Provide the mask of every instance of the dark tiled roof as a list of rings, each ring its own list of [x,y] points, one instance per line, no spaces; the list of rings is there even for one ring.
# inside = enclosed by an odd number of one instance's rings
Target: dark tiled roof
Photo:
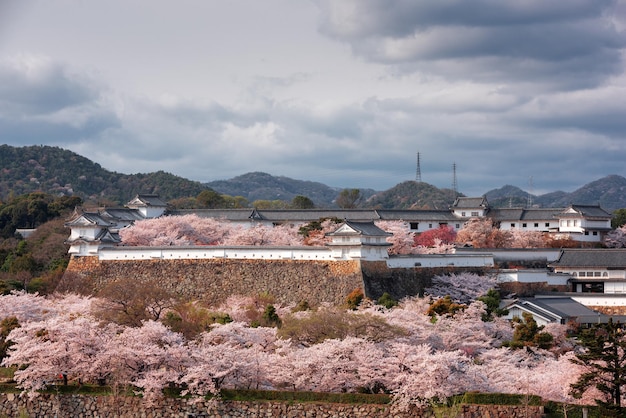
[[[201,218],[206,218],[223,219],[233,221],[248,221],[252,219],[253,209],[247,208],[241,209],[180,209],[171,211],[169,215],[180,216],[194,214]]]
[[[580,303],[568,297],[542,298],[521,299],[508,306],[518,305],[531,312],[544,317],[551,317],[554,321],[565,320],[572,318],[576,318],[579,323],[592,323],[598,321],[598,318],[604,316]]]
[[[137,209],[121,208],[110,208],[108,209],[104,209],[99,211],[100,217],[112,219],[126,221],[133,221],[145,219],[141,213]]]
[[[73,219],[65,223],[65,226],[69,227],[76,226],[99,226],[106,227],[115,225],[114,223],[100,215],[95,213],[86,212],[81,214]]]
[[[549,265],[553,267],[600,267],[626,269],[626,249],[563,249],[559,258],[554,262]]]
[[[485,197],[458,197],[453,204],[453,208],[474,208],[487,207],[488,205],[487,201]]]
[[[569,213],[567,212],[571,209],[575,210],[578,214],[586,217],[609,218],[609,219],[613,216],[597,205],[572,205],[563,211],[558,215],[563,217],[572,216],[572,215],[576,216],[576,214]]]
[[[391,236],[392,234],[385,231],[378,227],[372,222],[361,222],[345,221],[344,224],[349,227],[356,231],[358,234],[368,236]],[[344,235],[347,233],[339,232],[332,232],[328,234],[329,236],[338,235]],[[338,229],[342,228],[340,226]]]
[[[158,195],[152,194],[139,194],[126,205],[131,206],[143,206],[162,207],[166,207],[167,203],[161,199]]]
[[[399,220],[408,222],[415,221],[451,222],[460,221],[465,221],[457,217],[448,210],[377,210],[381,220]]]
[[[490,209],[488,216],[498,221],[548,221],[557,217],[563,210],[563,208],[542,209],[534,208],[501,208],[497,209]]]

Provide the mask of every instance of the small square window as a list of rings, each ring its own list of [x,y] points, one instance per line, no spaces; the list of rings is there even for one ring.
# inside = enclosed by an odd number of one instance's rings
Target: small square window
[[[547,221],[545,224],[545,227],[549,227],[550,225],[549,221],[548,223]]]
[[[513,229],[515,227],[515,223],[511,223],[510,225]]]
[[[596,236],[598,235],[597,231],[593,231],[593,235]]]
[[[527,226],[527,223],[523,223],[522,226],[524,228],[528,227]]]
[[[419,223],[417,222],[411,222],[410,225],[410,229],[413,230],[418,230],[419,228]]]
[[[539,227],[539,223],[534,223],[534,227],[536,228]]]
[[[466,216],[466,212],[462,211],[464,212],[461,212],[461,216],[465,217]]]
[[[432,228],[433,226],[433,225],[431,222],[429,225],[429,228]]]

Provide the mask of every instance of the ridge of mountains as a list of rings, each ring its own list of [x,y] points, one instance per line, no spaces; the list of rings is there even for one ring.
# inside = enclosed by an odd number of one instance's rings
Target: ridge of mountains
[[[221,194],[244,197],[250,204],[257,200],[280,200],[289,202],[297,195],[309,197],[318,207],[336,208],[334,201],[342,189],[311,181],[300,180],[258,172],[252,172],[229,179],[203,183],[160,171],[151,173],[124,174],[106,170],[96,163],[71,151],[51,146],[32,146],[16,147],[0,144],[0,201],[7,201],[10,197],[38,191],[55,195],[79,196],[86,202],[109,206],[123,204],[139,193],[159,194],[166,201],[183,198],[194,197],[204,190],[213,190]],[[609,212],[626,207],[626,178],[619,175],[609,175],[584,185],[571,193],[556,191],[541,195],[533,195],[515,186],[508,185],[486,192],[485,196],[492,207],[565,207],[571,204],[599,205]],[[456,196],[452,189],[440,189],[425,182],[405,181],[385,191],[376,191],[372,189],[361,189],[362,207],[392,209],[447,209],[453,202]]]

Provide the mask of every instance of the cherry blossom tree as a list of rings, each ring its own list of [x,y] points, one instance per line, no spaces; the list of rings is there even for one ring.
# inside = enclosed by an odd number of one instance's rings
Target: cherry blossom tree
[[[512,350],[501,345],[511,339],[513,331],[509,322],[499,318],[483,323],[485,306],[481,301],[469,303],[464,310],[451,317],[439,316],[433,322],[427,314],[429,298],[405,298],[394,308],[386,309],[374,304],[364,304],[356,310],[323,317],[335,308],[328,307],[291,313],[295,319],[326,318],[315,323],[315,332],[331,335],[340,324],[342,329],[330,338],[316,338],[306,343],[275,328],[251,327],[247,309],[260,310],[272,300],[268,296],[231,297],[219,311],[228,314],[234,322],[210,325],[208,331],[196,333],[191,341],[157,321],[145,321],[135,327],[97,321],[89,311],[92,300],[72,295],[48,297],[17,293],[0,297],[0,317],[14,315],[20,319],[20,327],[10,331],[8,337],[13,343],[2,365],[20,365],[14,376],[25,393],[34,395],[61,374],[71,380],[105,383],[118,388],[137,388],[148,402],[162,395],[162,389],[170,384],[182,385],[190,396],[199,397],[209,393],[219,394],[221,388],[293,389],[307,391],[392,391],[396,407],[407,408],[468,391],[532,394],[560,402],[573,402],[568,386],[577,380],[583,368],[571,362],[573,343],[567,339],[564,326],[556,325],[545,328],[554,334],[555,348],[550,351],[532,347],[522,350]],[[486,280],[460,276],[450,287],[470,287],[476,294],[481,293],[469,282]],[[592,389],[576,402],[587,403],[595,396]],[[286,319],[288,307],[277,306],[277,312]]]
[[[464,304],[475,300],[480,296],[486,294],[488,290],[496,286],[496,277],[493,275],[485,275],[481,276],[474,273],[462,272],[460,273],[454,273],[447,275],[437,275],[432,280],[432,285],[425,289],[425,294],[435,297],[442,297],[449,295],[453,300]]]
[[[201,218],[194,214],[175,216],[167,216],[151,219],[140,220],[130,226],[120,230],[120,236],[123,244],[134,246],[186,245],[215,245],[222,241],[231,228],[230,222],[208,218]]]
[[[452,226],[444,225],[440,225],[440,228],[435,228],[425,231],[421,233],[415,237],[415,242],[418,246],[427,247],[432,247],[443,244],[454,244],[456,237],[456,232]]]
[[[545,237],[543,232],[537,231],[525,231],[518,228],[514,228],[510,230],[511,241],[509,245],[512,248],[544,248],[547,246]]]
[[[463,245],[470,245],[475,248],[505,248],[510,247],[511,239],[510,231],[504,231],[494,227],[492,219],[486,218],[472,218],[465,223],[461,230],[457,233],[456,242]]]
[[[622,225],[621,227],[615,229],[607,234],[605,240],[605,245],[609,248],[626,248],[626,225]]]

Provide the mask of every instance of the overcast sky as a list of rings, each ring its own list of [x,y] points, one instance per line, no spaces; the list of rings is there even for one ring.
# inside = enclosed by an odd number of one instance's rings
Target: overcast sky
[[[422,180],[438,187],[452,187],[452,164],[456,164],[458,190],[467,195],[479,195],[508,184],[539,194],[557,190],[569,191],[610,174],[626,175],[626,0],[511,0],[144,0],[0,0],[0,138],[8,145],[53,145],[74,151],[114,171],[128,174],[161,170],[202,182],[231,178],[254,170],[332,185],[383,190],[416,177],[417,152],[420,156]]]

